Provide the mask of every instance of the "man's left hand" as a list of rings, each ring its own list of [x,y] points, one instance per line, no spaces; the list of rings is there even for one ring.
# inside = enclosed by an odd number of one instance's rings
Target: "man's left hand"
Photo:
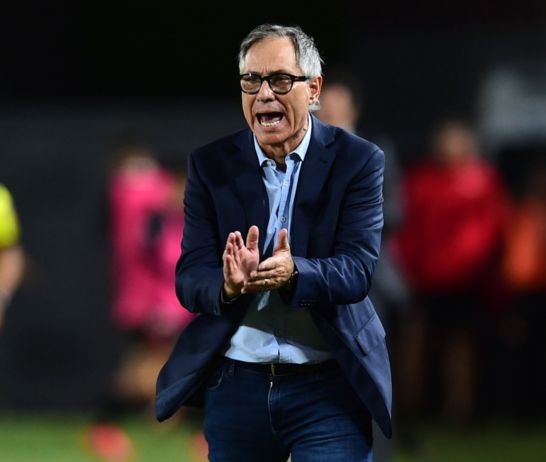
[[[284,228],[279,231],[277,244],[273,252],[273,255],[260,263],[257,269],[250,273],[250,277],[245,283],[242,289],[242,293],[252,293],[278,289],[284,287],[288,282],[294,271],[294,265],[288,240],[288,231]]]

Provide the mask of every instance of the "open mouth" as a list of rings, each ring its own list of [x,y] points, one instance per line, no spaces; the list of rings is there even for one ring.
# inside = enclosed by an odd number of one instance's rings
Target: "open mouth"
[[[260,125],[264,127],[273,127],[277,125],[281,122],[284,117],[284,114],[280,112],[271,112],[269,113],[257,113],[257,119]]]

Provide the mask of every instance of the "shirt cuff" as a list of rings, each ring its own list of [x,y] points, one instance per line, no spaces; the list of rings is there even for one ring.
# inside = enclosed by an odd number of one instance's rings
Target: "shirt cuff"
[[[228,300],[227,301],[224,295],[224,292],[223,285],[220,292],[220,299],[223,304],[227,304],[228,305],[233,304],[240,298],[242,294],[240,294]]]

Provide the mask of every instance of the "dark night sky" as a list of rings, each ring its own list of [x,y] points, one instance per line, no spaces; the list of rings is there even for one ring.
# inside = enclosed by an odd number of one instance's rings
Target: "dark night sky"
[[[0,37],[3,57],[0,64],[0,97],[11,99],[106,98],[132,97],[161,98],[191,95],[205,91],[212,96],[229,94],[235,86],[236,65],[235,56],[239,42],[252,27],[263,22],[276,22],[300,25],[316,39],[327,64],[339,61],[350,61],[348,54],[350,37],[357,33],[411,30],[416,32],[452,28],[455,33],[463,33],[465,29],[542,28],[546,22],[544,2],[499,1],[495,2],[463,1],[448,6],[427,0],[416,5],[411,2],[362,2],[354,0],[280,3],[284,8],[275,7],[275,2],[248,2],[235,6],[231,2],[135,1],[111,2],[21,2],[6,8],[0,16]]]
[[[0,94],[9,97],[42,97],[99,96],[112,97],[125,96],[162,97],[191,94],[204,91],[219,95],[228,92],[235,82],[236,68],[235,58],[239,42],[254,25],[264,22],[298,23],[309,33],[316,36],[322,51],[327,55],[335,54],[344,44],[344,17],[336,10],[325,12],[302,4],[290,7],[291,14],[260,14],[252,6],[249,11],[239,13],[235,21],[233,8],[226,5],[203,7],[203,3],[188,5],[184,2],[169,2],[168,7],[157,3],[133,1],[108,4],[95,3],[89,6],[37,6],[16,13],[17,21],[3,18],[2,33],[6,53],[0,76]]]

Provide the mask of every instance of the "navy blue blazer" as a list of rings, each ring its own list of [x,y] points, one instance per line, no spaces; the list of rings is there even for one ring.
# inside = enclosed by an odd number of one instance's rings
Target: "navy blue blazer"
[[[294,205],[290,240],[293,257],[299,272],[296,284],[290,295],[284,294],[286,303],[294,307],[308,309],[347,378],[387,438],[391,436],[391,376],[384,329],[367,295],[379,254],[381,229],[383,224],[382,201],[384,154],[377,146],[343,130],[324,124],[312,116],[313,128],[311,142],[301,169]],[[223,284],[222,255],[228,234],[238,229],[244,236],[251,225],[259,225],[261,250],[269,216],[268,201],[250,130],[245,129],[198,149],[190,155],[185,198],[185,224],[181,256],[176,269],[176,292],[183,306],[199,314],[181,334],[169,359],[160,372],[157,383],[156,412],[158,420],[169,418],[182,404],[199,405],[202,399],[204,383],[238,327],[254,295],[244,294],[231,304],[223,304],[220,297]]]

